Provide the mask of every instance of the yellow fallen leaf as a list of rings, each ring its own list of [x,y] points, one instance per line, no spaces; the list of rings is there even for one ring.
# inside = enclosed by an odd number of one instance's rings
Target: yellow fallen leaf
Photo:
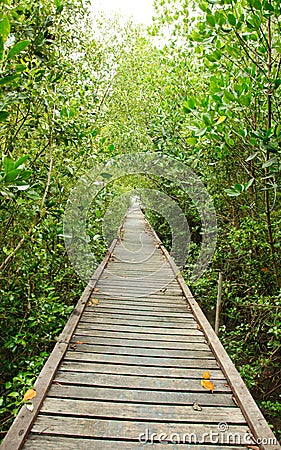
[[[211,378],[210,372],[208,371],[204,371],[202,377],[203,379],[207,380]]]
[[[97,305],[99,302],[100,301],[96,299],[92,299],[92,303],[93,305]]]
[[[27,401],[30,400],[36,396],[36,391],[33,389],[28,389],[25,394],[23,398],[23,401]]]
[[[214,390],[214,384],[209,380],[201,380],[201,385],[206,389],[213,392]]]
[[[219,117],[219,118],[216,123],[217,125],[225,121],[226,120],[226,116],[223,116]]]

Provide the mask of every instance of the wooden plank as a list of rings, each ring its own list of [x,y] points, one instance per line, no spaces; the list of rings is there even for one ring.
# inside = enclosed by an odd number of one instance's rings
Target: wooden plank
[[[163,282],[157,280],[155,283],[150,283],[149,280],[145,280],[145,277],[141,276],[134,281],[124,277],[122,282],[117,280],[115,276],[109,275],[107,279],[103,279],[96,285],[101,291],[104,289],[108,290],[116,291],[121,295],[123,290],[129,291],[135,294],[135,291],[149,292],[154,293],[163,293],[172,296],[177,295],[181,295],[181,291],[179,285],[175,286],[170,286]]]
[[[93,376],[91,376],[91,372],[66,372],[59,370],[56,375],[54,382],[72,384],[78,384],[86,386],[92,386],[120,388],[150,389],[155,390],[189,392],[204,392],[208,396],[212,395],[211,393],[203,388],[199,379],[192,379],[166,378],[147,376],[125,375],[120,376],[119,374],[103,374],[97,373]],[[214,392],[218,393],[221,392],[231,392],[229,386],[225,384],[223,380],[218,380],[214,382],[215,386]]]
[[[103,323],[97,323],[93,324],[85,323],[79,323],[76,329],[76,332],[80,333],[81,330],[94,330],[121,331],[136,333],[136,332],[141,333],[160,335],[164,337],[165,335],[182,336],[202,336],[202,332],[195,328],[190,328],[186,326],[183,328],[162,328],[150,326],[150,327],[145,326],[141,326],[141,324],[132,326],[133,325],[117,325],[111,322],[109,324]],[[174,339],[178,339],[175,336]]]
[[[155,433],[154,440],[159,442],[159,437],[164,433],[171,437],[172,434],[177,433],[183,443],[195,442],[210,444],[215,435],[218,440],[213,450],[217,450],[217,443],[221,442],[223,443],[239,441],[243,445],[249,445],[252,441],[248,433],[248,427],[241,425],[230,425],[227,434],[218,431],[218,424],[210,425],[206,426],[205,424],[168,423],[164,424],[160,422],[140,422],[134,421],[93,419],[74,417],[63,417],[49,416],[44,414],[39,416],[33,427],[33,432],[41,435],[52,434],[67,436],[75,436],[93,438],[112,439],[116,438],[127,440],[131,439],[137,441],[140,439],[146,440],[146,434],[151,436],[151,432]]]
[[[129,347],[126,345],[121,345],[91,344],[80,344],[75,347],[74,353],[88,353],[91,359],[95,353],[121,355],[143,356],[147,357],[158,358],[171,358],[188,359],[192,358],[197,359],[209,359],[213,356],[212,353],[207,346],[204,350],[194,349],[193,350],[171,349],[152,348],[148,349],[143,347]],[[69,349],[73,349],[71,345]]]
[[[136,297],[134,298],[142,297],[146,295],[155,295],[158,293],[160,293],[160,289],[155,289],[142,287],[142,288],[137,289],[133,287],[132,288],[128,288],[125,286],[121,287],[123,288],[118,288],[114,286],[111,285],[113,284],[108,284],[108,288],[107,286],[99,286],[99,289],[108,295],[120,298],[124,298],[125,296],[130,297]],[[168,291],[167,294],[170,297],[178,297],[181,293],[182,292],[178,291],[172,290],[174,291]]]
[[[82,317],[79,323],[80,327],[87,327],[88,329],[95,328],[95,324],[100,324],[109,325],[108,329],[112,325],[120,325],[133,327],[137,328],[141,327],[142,328],[147,327],[151,328],[155,330],[159,328],[165,328],[167,333],[169,329],[176,330],[181,330],[189,328],[193,330],[196,329],[197,324],[194,319],[187,319],[183,322],[179,322],[174,319],[170,318],[165,321],[159,320],[147,320],[150,318],[141,319],[139,320],[131,318],[122,318],[122,315],[119,316],[109,317],[106,315],[102,316],[93,314],[92,320],[84,320]]]
[[[114,310],[123,310],[125,309],[129,311],[137,311],[142,310],[140,311],[163,312],[189,312],[191,311],[185,301],[181,301],[178,305],[174,303],[175,304],[165,303],[158,303],[160,302],[155,303],[150,300],[142,301],[137,300],[136,302],[132,300],[128,300],[116,301],[116,299],[109,301],[104,298],[97,297],[94,293],[93,297],[98,299],[99,301],[98,307],[105,309]],[[85,311],[89,311],[90,307],[86,307]]]
[[[59,436],[45,436],[34,434],[32,434],[24,447],[24,450],[89,450],[89,448],[92,450],[139,450],[147,449],[164,450],[171,450],[175,449],[174,445],[161,443],[151,444],[150,442],[146,444],[142,444],[136,441],[114,440],[97,439],[93,440],[85,439],[80,437],[76,438]],[[179,444],[175,444],[177,450],[230,450],[229,446],[220,445],[216,444],[216,447],[209,445],[195,445]],[[231,446],[231,450],[250,450],[245,446],[239,446]],[[178,438],[174,435],[174,442]]]
[[[110,331],[102,329],[103,330],[90,330],[77,328],[75,333],[72,337],[75,339],[79,336],[102,337],[106,337],[114,339],[136,339],[140,341],[151,342],[149,341],[168,342],[174,342],[189,343],[206,342],[205,337],[202,332],[199,332],[195,335],[191,334],[183,335],[179,335],[175,337],[175,335],[169,335],[165,334],[164,336],[160,334],[147,334],[142,332],[140,333],[129,331],[131,332],[126,331],[122,332],[110,329]],[[80,341],[84,339],[82,339],[76,339]]]
[[[119,317],[119,315],[125,316],[129,319],[138,317],[142,320],[146,320],[149,318],[153,318],[154,321],[156,317],[162,320],[166,320],[168,318],[176,318],[177,321],[184,321],[190,319],[194,322],[194,317],[188,310],[179,312],[167,311],[156,311],[156,312],[149,310],[148,311],[140,309],[138,310],[129,310],[126,308],[111,309],[105,308],[100,304],[96,306],[89,306],[83,315],[83,319],[92,318],[94,315],[101,314],[104,316],[116,317],[115,316]]]
[[[212,380],[223,380],[224,384],[227,384],[225,378],[220,369],[214,367],[210,368],[207,363],[205,369],[190,367],[192,368],[164,367],[129,365],[130,364],[106,363],[73,361],[69,361],[64,359],[60,366],[60,371],[77,372],[101,373],[125,375],[133,375],[148,376],[170,378],[168,377],[177,378],[183,378],[187,379],[191,378],[196,379],[201,379],[203,370],[210,369],[211,371]]]
[[[17,450],[21,449],[24,441],[29,432],[42,404],[57,369],[68,347],[75,329],[80,319],[86,304],[99,278],[102,273],[118,240],[114,240],[107,252],[102,262],[95,272],[90,282],[86,287],[83,293],[71,315],[64,328],[54,348],[37,379],[34,385],[36,392],[36,396],[31,400],[34,407],[33,411],[28,411],[25,405],[21,408],[11,427],[8,431],[1,445],[2,450]]]
[[[122,320],[130,323],[134,323],[135,321],[149,324],[159,323],[159,325],[165,326],[170,324],[179,327],[183,327],[187,324],[197,324],[192,315],[187,315],[182,317],[172,316],[163,316],[159,315],[159,317],[150,314],[144,315],[140,312],[139,314],[130,314],[114,312],[109,311],[105,312],[100,311],[94,306],[92,306],[92,311],[90,311],[86,314],[81,317],[81,322],[85,322],[94,323],[97,321],[103,321],[113,320],[117,321]]]
[[[204,314],[186,284],[181,274],[178,274],[178,270],[174,262],[154,231],[153,232],[161,247],[175,274],[177,274],[177,278],[188,303],[192,310],[196,319],[204,331],[205,336],[214,354],[234,393],[237,403],[240,407],[246,419],[252,433],[256,440],[261,440],[260,448],[263,450],[281,450],[279,443],[272,445],[265,442],[275,442],[275,437],[273,433],[262,414],[237,370]]]
[[[79,417],[105,418],[120,419],[148,420],[166,422],[202,423],[209,424],[223,422],[229,424],[245,424],[245,420],[239,408],[237,407],[214,407],[204,406],[201,411],[194,410],[192,406],[164,405],[141,404],[87,400],[71,399],[47,397],[46,398],[41,409],[41,413],[63,415],[69,415]]]
[[[192,354],[191,358],[156,357],[149,357],[137,355],[125,355],[106,353],[87,353],[72,351],[68,351],[65,355],[66,360],[97,362],[127,364],[154,366],[167,367],[195,367],[202,368],[206,367],[211,368],[216,368],[218,365],[212,354],[203,358],[201,356],[197,358]]]
[[[140,305],[149,306],[169,307],[173,307],[186,308],[187,311],[189,308],[185,298],[180,296],[176,297],[169,297],[162,294],[155,296],[156,295],[151,295],[137,298],[133,296],[126,298],[127,299],[116,297],[111,297],[104,294],[100,292],[95,292],[93,297],[99,300],[103,305],[110,304],[108,305],[130,304],[136,306]]]
[[[48,397],[52,397],[85,400],[100,400],[107,401],[137,403],[167,404],[184,405],[188,405],[192,406],[195,402],[202,407],[207,406],[211,406],[215,407],[222,406],[226,406],[231,407],[236,406],[232,398],[232,394],[228,393],[222,393],[207,395],[203,392],[189,393],[191,392],[175,392],[166,391],[163,396],[163,391],[151,390],[144,390],[117,388],[110,388],[74,385],[58,384],[53,384],[48,393]]]
[[[158,349],[168,349],[195,350],[194,342],[181,342],[173,341],[167,342],[163,341],[143,340],[139,340],[126,338],[126,340],[118,338],[106,337],[96,337],[88,336],[76,335],[72,340],[71,345],[78,346],[80,350],[80,345],[86,344],[115,345],[123,346],[125,343],[127,347],[141,347],[149,349],[157,348]],[[196,342],[196,350],[204,350],[209,349],[208,345],[204,342]]]

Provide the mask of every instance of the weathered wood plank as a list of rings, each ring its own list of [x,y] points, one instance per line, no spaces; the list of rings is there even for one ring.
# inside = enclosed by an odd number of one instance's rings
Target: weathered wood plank
[[[57,436],[45,436],[34,434],[32,434],[24,447],[24,450],[72,450],[97,450],[141,450],[145,449],[166,450],[214,450],[230,450],[229,446],[220,445],[216,444],[216,447],[207,445],[197,444],[199,445],[175,444],[167,444],[161,443],[151,444],[150,442],[146,444],[142,444],[136,441],[112,440],[88,439]],[[231,450],[250,450],[245,446],[239,446],[231,446]],[[174,442],[176,442],[177,436],[174,436]]]
[[[72,351],[68,351],[65,355],[66,360],[97,362],[107,362],[123,364],[128,364],[166,367],[187,367],[202,368],[206,367],[210,368],[214,368],[218,367],[217,361],[215,359],[212,354],[208,357],[204,358],[200,357],[197,359],[193,356],[190,358],[154,357],[149,357],[137,355],[123,355],[107,353],[87,353]]]
[[[82,361],[69,361],[64,359],[60,366],[60,371],[65,371],[97,373],[101,373],[125,375],[133,375],[148,376],[170,378],[168,377],[177,378],[183,378],[187,379],[191,378],[196,379],[201,379],[203,371],[209,369],[211,370],[212,380],[223,380],[224,384],[227,384],[224,376],[218,367],[214,368],[215,367],[210,368],[207,361],[205,368],[191,368],[165,367],[143,366],[113,363],[84,362]]]
[[[168,330],[172,329],[175,330],[181,330],[187,328],[196,329],[197,323],[194,319],[187,319],[182,322],[175,320],[177,319],[168,318],[162,321],[160,317],[159,320],[148,320],[151,318],[148,317],[144,319],[140,317],[140,320],[127,317],[124,314],[122,319],[122,315],[116,316],[111,317],[107,315],[99,315],[93,314],[92,318],[87,320],[83,318],[78,324],[82,327],[87,327],[88,329],[95,328],[95,324],[114,325],[133,326],[137,328],[149,327],[154,330],[160,328],[164,328]]]
[[[109,310],[118,310],[137,311],[166,312],[178,312],[178,313],[191,311],[187,304],[184,300],[178,305],[170,303],[164,303],[148,301],[118,300],[114,299],[109,301],[107,299],[99,297],[98,299],[100,303],[96,307]],[[91,310],[91,307],[86,307],[84,312]],[[93,297],[97,298],[96,294],[94,293]]]
[[[105,374],[95,373],[92,377],[90,372],[66,372],[59,370],[55,377],[55,382],[71,384],[78,384],[86,386],[115,387],[161,390],[188,392],[204,392],[208,396],[212,395],[211,393],[203,388],[199,379],[192,379],[166,378],[147,376],[124,375],[120,376],[119,374]],[[214,392],[218,393],[221,392],[231,392],[229,387],[225,384],[223,380],[216,380]]]
[[[87,307],[87,309],[83,315],[83,320],[94,317],[92,316],[100,314],[105,317],[109,316],[112,317],[120,317],[120,315],[125,318],[130,319],[139,318],[139,320],[147,320],[153,318],[150,320],[155,320],[158,318],[165,321],[170,318],[176,319],[177,322],[183,322],[187,320],[191,320],[194,321],[194,318],[192,314],[186,310],[186,311],[175,312],[163,311],[153,311],[149,310],[147,311],[140,308],[139,311],[135,310],[131,310],[126,308],[120,308],[116,309],[112,308],[104,308],[103,305],[95,305],[97,306]]]
[[[81,318],[80,323],[114,323],[121,324],[138,325],[143,324],[143,325],[156,327],[156,326],[168,328],[183,327],[187,325],[194,327],[194,325],[197,326],[197,322],[191,317],[185,317],[181,318],[173,317],[165,317],[159,316],[159,319],[155,316],[146,315],[126,314],[120,314],[100,313],[93,308],[92,313],[86,315]]]
[[[217,450],[217,443],[223,443],[224,445],[230,442],[234,443],[238,441],[243,445],[249,445],[252,441],[248,433],[248,427],[240,425],[229,425],[228,433],[222,433],[218,431],[218,424],[210,425],[200,424],[168,423],[164,424],[160,422],[140,422],[134,421],[93,419],[74,417],[60,417],[44,415],[40,415],[33,426],[33,432],[43,435],[52,434],[67,436],[92,437],[96,438],[111,439],[117,438],[127,440],[132,439],[136,441],[140,439],[146,440],[153,433],[157,434],[153,438],[155,442],[159,441],[160,435],[166,434],[170,436],[175,433],[180,437],[181,442],[185,443],[194,442],[210,444],[215,437],[217,441],[214,450]]]
[[[195,350],[194,342],[178,342],[172,341],[168,342],[164,341],[151,340],[147,341],[148,340],[125,339],[109,337],[98,337],[88,336],[76,335],[72,340],[71,345],[77,346],[80,350],[80,345],[88,344],[111,345],[116,345],[123,346],[124,344],[128,347],[141,347],[149,349],[169,349],[174,350],[178,349],[183,350]],[[205,350],[209,348],[206,342],[196,342],[196,350]]]
[[[61,415],[70,415],[78,417],[108,418],[117,419],[151,420],[153,421],[174,422],[216,424],[222,422],[230,424],[245,424],[245,420],[239,408],[237,407],[230,407],[218,406],[214,407],[204,406],[201,411],[194,410],[192,406],[164,405],[141,404],[87,400],[46,397],[41,408],[41,413]]]
[[[77,336],[87,336],[96,337],[94,336],[102,337],[126,339],[135,339],[150,342],[150,341],[167,342],[173,342],[176,340],[177,342],[188,343],[206,342],[205,337],[202,332],[198,332],[195,336],[192,333],[184,335],[177,335],[176,337],[172,334],[168,335],[166,334],[164,335],[155,333],[153,334],[151,333],[147,334],[143,332],[139,333],[131,331],[127,332],[127,330],[122,332],[123,331],[112,330],[112,326],[110,329],[111,330],[105,329],[98,330],[98,329],[93,330],[83,329],[77,328],[74,336],[73,334],[75,340]],[[83,340],[82,338],[77,340]]]
[[[78,344],[74,350],[76,353],[81,352],[90,354],[90,358],[92,358],[92,353],[105,354],[123,355],[152,357],[174,358],[189,359],[193,358],[196,359],[210,359],[213,357],[212,353],[207,346],[204,350],[200,350],[196,348],[195,350],[169,349],[149,348],[149,349],[142,347],[130,347],[123,345],[117,346],[119,345],[93,344]],[[69,347],[72,349],[73,345]]]
[[[192,406],[195,402],[202,407],[207,406],[219,407],[220,406],[226,406],[231,407],[236,406],[233,401],[231,393],[213,393],[212,395],[208,395],[204,392],[186,392],[166,391],[164,396],[163,391],[153,390],[144,390],[132,389],[99,387],[75,385],[57,384],[53,384],[48,393],[48,397],[66,398],[71,399],[90,400],[117,401],[133,403],[142,403],[163,404],[188,405]]]
[[[196,327],[196,321],[194,327],[187,323],[184,327],[157,327],[150,324],[150,326],[146,325],[145,326],[140,324],[136,323],[118,325],[118,323],[113,323],[111,320],[108,324],[107,322],[102,323],[96,322],[95,324],[87,323],[80,322],[76,330],[80,330],[84,329],[91,330],[101,330],[120,331],[144,333],[168,335],[196,335],[194,336],[202,334]]]

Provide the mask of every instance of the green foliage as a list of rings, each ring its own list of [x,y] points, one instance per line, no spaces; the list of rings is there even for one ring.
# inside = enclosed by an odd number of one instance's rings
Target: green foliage
[[[63,239],[62,218],[69,193],[79,177],[93,166],[119,154],[150,151],[166,154],[188,165],[204,183],[215,202],[219,228],[218,242],[212,267],[191,287],[207,315],[215,309],[217,291],[217,275],[220,270],[224,276],[221,336],[224,344],[262,408],[278,430],[278,387],[280,383],[280,274],[281,241],[280,196],[280,115],[280,60],[281,54],[279,1],[256,0],[187,2],[182,0],[164,0],[155,3],[155,18],[149,37],[141,27],[135,27],[129,22],[123,26],[102,16],[94,18],[94,27],[90,20],[87,7],[78,0],[11,1],[2,3],[0,17],[0,107],[1,161],[0,169],[2,302],[0,306],[1,332],[1,382],[3,386],[0,410],[3,415],[2,428],[4,434],[20,406],[23,391],[33,384],[83,288],[65,254]],[[183,271],[187,281],[200,250],[202,229],[198,212],[187,194],[167,180],[147,174],[126,177],[112,182],[105,168],[102,176],[105,184],[91,205],[87,221],[88,237],[99,262],[107,249],[103,236],[103,218],[114,199],[119,195],[122,208],[112,207],[113,215],[121,217],[127,205],[129,191],[142,187],[161,190],[175,201],[186,216],[191,232],[191,242],[188,262]],[[148,218],[167,247],[171,248],[171,230],[163,217],[153,211],[147,211]],[[162,39],[154,44],[153,37],[162,34]]]

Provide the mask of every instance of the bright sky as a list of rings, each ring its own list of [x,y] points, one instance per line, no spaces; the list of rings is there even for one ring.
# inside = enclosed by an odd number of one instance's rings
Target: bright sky
[[[150,25],[152,20],[153,12],[153,0],[92,0],[92,6],[94,10],[101,10],[107,13],[112,13],[119,12],[123,16],[133,16],[134,21],[137,23],[142,23],[146,25]]]

